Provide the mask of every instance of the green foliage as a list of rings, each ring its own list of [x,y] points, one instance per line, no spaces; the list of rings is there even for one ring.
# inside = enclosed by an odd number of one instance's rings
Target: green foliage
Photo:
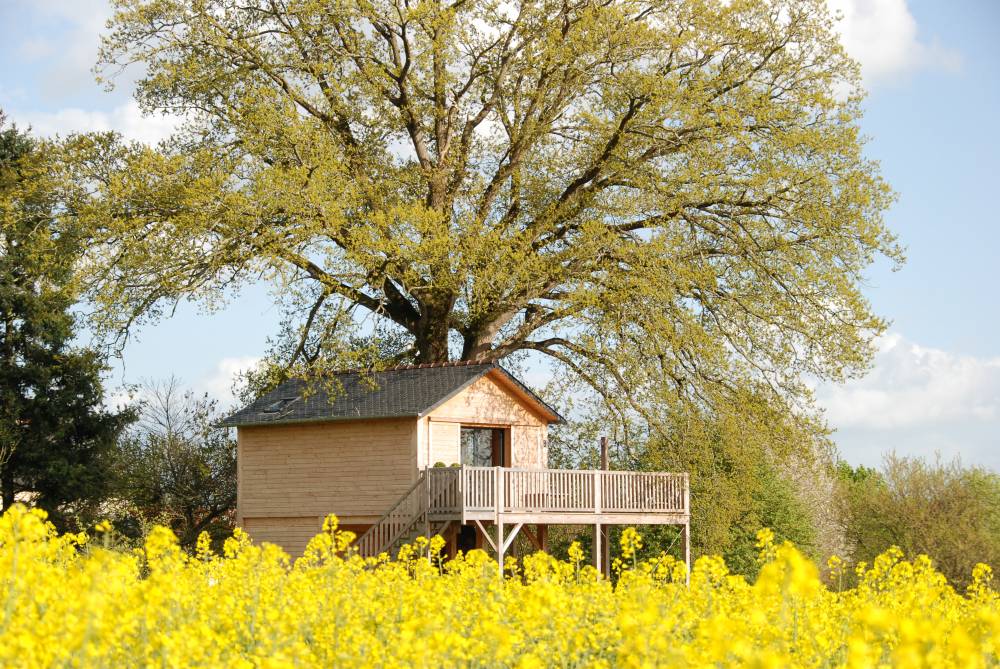
[[[980,562],[994,564],[1000,561],[1000,475],[979,467],[963,467],[958,459],[948,462],[937,459],[930,461],[914,457],[901,457],[891,454],[886,457],[880,470],[841,464],[838,470],[845,528],[855,561],[871,562],[879,553],[894,545],[911,554],[925,553],[934,557],[936,567],[958,587],[967,585],[975,565]]]
[[[107,457],[120,431],[133,418],[129,412],[113,413],[102,408],[103,390],[100,379],[104,364],[97,352],[73,347],[75,320],[70,310],[77,298],[73,267],[80,257],[79,235],[59,218],[58,188],[52,177],[51,147],[33,140],[13,126],[7,127],[0,113],[0,492],[4,509],[10,507],[18,497],[46,509],[55,523],[65,530],[75,517],[85,517],[107,490]]]
[[[609,430],[612,469],[688,472],[690,477],[692,516],[692,555],[723,554],[733,571],[753,578],[758,571],[756,532],[769,526],[780,541],[788,538],[813,557],[817,557],[815,517],[779,466],[793,458],[811,461],[824,443],[817,428],[803,429],[802,422],[770,410],[767,403],[747,397],[746,404],[756,410],[722,415],[695,413],[663,420],[671,425],[667,431],[643,431],[641,422],[634,422],[623,428],[603,412],[585,413],[581,420],[556,432],[550,442],[550,458],[560,466],[592,468],[598,466],[597,442],[601,429]],[[679,557],[681,546],[676,527],[652,527],[641,530],[645,538],[642,555],[649,557],[666,550]],[[574,532],[553,542],[563,548],[576,539],[589,548],[590,534]],[[613,542],[620,532],[619,528],[612,530]],[[593,445],[581,450],[580,443]]]
[[[773,531],[777,542],[791,541],[806,555],[815,559],[816,529],[813,525],[809,511],[799,499],[793,486],[773,469],[761,462],[754,472],[755,484],[750,492],[750,504],[729,528],[729,541],[722,553],[732,571],[752,579],[756,578],[760,567],[756,535],[760,529],[769,528]],[[712,503],[702,502],[710,507]]]
[[[226,428],[216,426],[219,418],[214,400],[182,391],[174,378],[166,382],[144,386],[141,420],[121,438],[112,473],[116,511],[114,518],[116,527],[125,537],[138,538],[144,529],[154,524],[170,527],[186,549],[193,550],[200,532],[206,531],[218,545],[232,532],[236,500],[236,444]]]
[[[145,110],[188,113],[186,130],[157,148],[126,144],[111,136],[75,138],[66,148],[70,183],[92,183],[95,190],[72,205],[93,231],[90,284],[102,330],[117,334],[187,298],[218,308],[232,289],[262,278],[271,282],[290,316],[276,346],[282,364],[327,368],[356,365],[367,357],[425,362],[507,356],[521,351],[548,357],[601,394],[613,414],[636,413],[666,434],[672,413],[697,409],[738,415],[746,392],[783,410],[809,403],[802,375],[838,379],[864,368],[871,356],[871,338],[885,327],[860,293],[859,278],[876,256],[902,257],[881,216],[893,197],[875,165],[861,154],[859,68],[844,53],[823,0],[615,0],[611,2],[379,2],[120,0],[101,54],[104,69],[141,62],[137,97]],[[355,337],[398,338],[389,345],[352,346]]]

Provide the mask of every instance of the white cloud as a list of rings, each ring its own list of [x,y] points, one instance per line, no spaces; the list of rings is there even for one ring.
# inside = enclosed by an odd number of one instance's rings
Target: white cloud
[[[195,391],[207,393],[213,399],[218,400],[221,407],[230,407],[236,402],[232,392],[235,380],[239,374],[255,367],[260,363],[261,358],[253,356],[244,356],[242,357],[227,357],[218,361],[213,369],[199,380],[194,386]]]
[[[866,377],[839,386],[825,385],[817,390],[817,400],[825,409],[830,426],[839,430],[835,437],[848,459],[875,464],[883,452],[894,449],[901,454],[928,455],[938,451],[947,456],[960,455],[968,462],[996,466],[1000,459],[1000,357],[981,357],[958,354],[917,344],[895,332],[882,338],[873,369]]]
[[[180,117],[165,115],[144,115],[135,101],[131,100],[107,112],[74,108],[65,108],[54,112],[12,113],[11,117],[21,125],[30,125],[34,134],[41,136],[64,135],[72,132],[109,131],[114,130],[122,133],[126,138],[147,143],[155,143],[167,137],[177,129],[181,122]]]
[[[220,411],[224,412],[232,408],[237,401],[233,394],[234,384],[239,374],[257,366],[263,358],[253,356],[227,357],[218,360],[214,366],[193,383],[189,384],[186,379],[178,377],[176,380],[181,391],[192,390],[197,397],[205,393],[211,399],[217,401]],[[135,381],[107,389],[103,405],[111,410],[118,410],[128,407],[136,407],[143,402],[148,402],[154,399],[150,388],[167,382],[168,377],[141,377]]]
[[[31,92],[0,90],[0,101],[4,102],[9,116],[23,126],[31,125],[36,134],[46,136],[76,132],[116,130],[132,140],[154,143],[169,136],[180,124],[179,117],[168,115],[144,116],[135,100],[131,99],[134,77],[142,70],[136,66],[118,76],[115,92],[100,92],[93,71],[106,22],[111,16],[111,3],[107,0],[14,0],[17,12],[24,16],[27,28],[16,46],[19,54],[32,74]],[[90,107],[92,99],[99,107]]]
[[[889,81],[925,69],[955,71],[961,67],[961,56],[956,50],[945,47],[936,40],[921,40],[916,20],[908,8],[906,0],[827,0],[829,8],[843,16],[838,26],[845,49],[861,63],[864,78],[869,85]]]
[[[820,394],[830,422],[834,427],[861,427],[883,429],[933,424],[954,421],[1000,421],[1000,358],[983,358],[959,355],[913,343],[898,334],[890,334],[882,339],[873,370],[865,377],[842,386],[827,387]]]
[[[38,84],[46,96],[56,99],[68,93],[79,92],[95,84],[91,70],[96,63],[100,37],[111,14],[111,3],[106,0],[14,0],[19,12],[26,16],[32,15],[51,28],[51,32],[40,35],[25,35],[19,46],[20,53],[25,59],[45,62]]]
[[[107,392],[104,399],[103,403],[106,408],[113,411],[117,411],[129,407],[135,406],[143,399],[141,389],[133,389],[122,387],[117,387]]]

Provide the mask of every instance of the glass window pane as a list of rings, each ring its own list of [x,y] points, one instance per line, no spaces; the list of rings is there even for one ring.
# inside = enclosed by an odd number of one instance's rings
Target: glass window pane
[[[461,461],[464,465],[489,467],[493,465],[492,452],[492,428],[461,428]]]

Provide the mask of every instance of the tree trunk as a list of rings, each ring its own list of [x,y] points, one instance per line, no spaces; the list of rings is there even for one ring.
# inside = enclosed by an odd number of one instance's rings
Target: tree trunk
[[[464,339],[462,355],[461,360],[486,360],[490,359],[493,348],[492,339],[495,331],[490,330],[488,333],[478,332],[468,334]]]
[[[415,334],[417,353],[417,363],[437,363],[449,361],[449,322],[454,299],[450,297],[442,297],[434,302],[421,305],[420,316]]]
[[[417,336],[416,345],[418,350],[417,363],[437,363],[449,361],[448,342],[447,332],[442,333],[438,332],[438,328],[433,328],[429,331],[423,332]]]

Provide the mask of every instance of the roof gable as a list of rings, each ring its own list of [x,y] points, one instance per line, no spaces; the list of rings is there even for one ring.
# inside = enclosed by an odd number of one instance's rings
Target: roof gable
[[[495,371],[491,371],[436,405],[424,414],[434,420],[459,420],[463,423],[505,425],[546,424],[552,422],[552,416],[534,401],[528,398],[501,373]]]
[[[329,392],[321,383],[310,388],[306,381],[299,379],[288,380],[221,422],[221,426],[239,426],[324,421],[422,416],[490,372],[501,374],[515,386],[523,390],[532,402],[537,404],[540,412],[549,415],[552,422],[562,422],[561,416],[504,369],[493,363],[468,364],[468,363],[402,367],[373,372],[350,371],[336,374]]]

